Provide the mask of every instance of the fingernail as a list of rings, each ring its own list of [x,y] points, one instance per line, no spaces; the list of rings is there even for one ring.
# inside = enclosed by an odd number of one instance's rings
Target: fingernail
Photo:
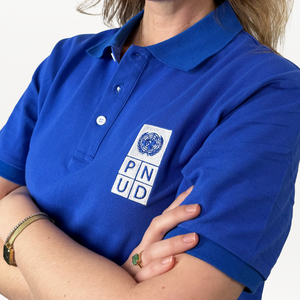
[[[190,234],[186,235],[183,237],[183,242],[188,243],[194,242],[195,240],[195,233]]]
[[[195,212],[197,208],[198,204],[194,204],[192,205],[187,205],[186,208],[186,212],[191,213],[191,212]]]
[[[190,194],[194,187],[195,186],[191,186],[188,190],[185,191],[185,193]]]
[[[164,258],[161,262],[162,265],[166,265],[171,263],[173,258],[173,256],[169,256],[171,257]]]

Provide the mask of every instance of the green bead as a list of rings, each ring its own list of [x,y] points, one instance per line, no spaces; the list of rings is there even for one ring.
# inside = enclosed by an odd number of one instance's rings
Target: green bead
[[[132,256],[132,265],[137,265],[137,263],[139,260],[139,254],[134,254],[136,255]]]

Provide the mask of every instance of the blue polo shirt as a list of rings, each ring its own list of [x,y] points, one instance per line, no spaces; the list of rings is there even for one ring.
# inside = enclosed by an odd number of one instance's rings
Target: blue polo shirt
[[[51,54],[37,69],[30,84],[0,134],[0,175],[22,185],[26,184],[41,210],[49,214],[60,228],[81,244],[119,264],[123,263],[140,241],[151,220],[171,204],[177,195],[193,185],[194,189],[183,204],[199,203],[203,209],[200,217],[183,223],[168,233],[167,237],[190,232],[198,232],[201,243],[187,253],[206,261],[246,286],[239,300],[260,299],[263,285],[279,255],[290,229],[294,196],[294,186],[299,162],[300,102],[300,73],[297,67],[260,44],[243,30],[229,3],[225,2],[215,11],[182,33],[164,42],[148,47],[131,46],[121,60],[121,48],[130,32],[138,25],[143,13],[138,14],[120,29],[109,30],[95,35],[83,35],[60,41]]]

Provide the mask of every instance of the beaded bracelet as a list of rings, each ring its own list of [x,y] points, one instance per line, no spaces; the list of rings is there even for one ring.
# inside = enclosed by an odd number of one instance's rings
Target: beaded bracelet
[[[36,213],[26,218],[17,224],[11,231],[7,237],[4,243],[5,244],[7,244],[8,241],[17,228],[23,224],[24,222],[33,217],[37,215],[43,215],[47,217],[49,216],[47,214],[42,212],[37,212],[39,213]]]
[[[34,214],[26,218],[14,227],[12,231],[10,232],[5,241],[3,248],[3,257],[7,264],[11,266],[17,267],[17,264],[14,257],[15,257],[15,252],[13,246],[15,240],[24,229],[34,222],[41,219],[45,219],[50,221],[54,223],[55,222],[51,219],[49,217],[46,213],[39,212],[39,213]]]

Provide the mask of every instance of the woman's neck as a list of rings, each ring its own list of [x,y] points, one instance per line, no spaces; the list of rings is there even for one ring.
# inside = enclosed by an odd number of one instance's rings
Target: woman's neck
[[[145,5],[142,30],[141,32],[143,43],[147,46],[155,44],[171,38],[177,35],[192,26],[216,8],[213,0],[146,0]]]
[[[122,57],[131,45],[148,46],[162,42],[175,36],[192,26],[216,8],[213,0],[146,0],[142,25],[134,29],[127,39],[122,50]]]

